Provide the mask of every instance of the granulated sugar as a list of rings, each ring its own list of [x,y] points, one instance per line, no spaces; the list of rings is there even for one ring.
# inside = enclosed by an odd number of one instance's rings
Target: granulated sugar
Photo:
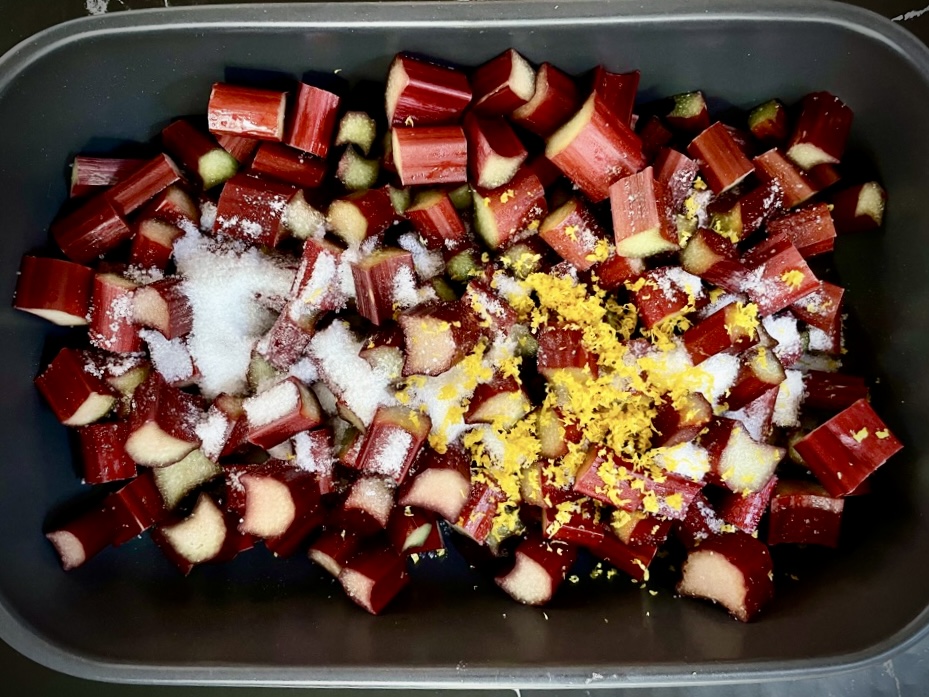
[[[139,332],[140,337],[145,341],[148,347],[153,366],[157,372],[161,374],[168,383],[177,383],[189,380],[194,376],[194,365],[190,353],[184,340],[180,338],[168,340],[158,331],[145,329]]]
[[[298,408],[300,401],[300,393],[296,385],[292,381],[288,380],[276,385],[255,396],[249,398],[244,401],[243,406],[250,426],[259,427],[269,424],[293,412]]]

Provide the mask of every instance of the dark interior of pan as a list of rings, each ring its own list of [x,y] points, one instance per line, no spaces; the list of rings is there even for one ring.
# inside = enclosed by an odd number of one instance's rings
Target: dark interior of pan
[[[381,618],[370,617],[343,598],[339,588],[301,557],[279,562],[259,549],[226,566],[204,567],[183,579],[147,539],[107,552],[79,571],[64,574],[42,533],[48,512],[81,495],[66,432],[41,402],[32,384],[52,330],[39,319],[0,308],[0,629],[5,639],[41,663],[86,677],[139,681],[234,682],[238,681],[402,685],[545,685],[666,681],[773,677],[787,670],[816,671],[875,656],[921,629],[929,599],[929,331],[929,168],[929,57],[916,39],[872,15],[830,3],[660,3],[586,2],[255,6],[129,13],[59,27],[27,43],[0,63],[0,295],[10,298],[21,253],[44,243],[48,224],[66,195],[66,164],[72,154],[150,138],[175,115],[203,112],[210,84],[240,66],[298,75],[311,69],[382,81],[391,57],[402,49],[474,65],[512,46],[534,61],[548,60],[573,73],[601,63],[614,70],[641,68],[643,100],[696,88],[743,109],[774,95],[791,102],[813,89],[830,89],[855,109],[854,148],[874,163],[891,199],[884,231],[841,240],[835,260],[878,382],[873,402],[907,447],[878,478],[875,495],[851,501],[843,549],[781,557],[781,570],[798,576],[780,583],[776,600],[761,621],[743,626],[707,604],[642,592],[629,580],[568,585],[546,611],[518,606],[456,559],[420,564],[412,587]]]

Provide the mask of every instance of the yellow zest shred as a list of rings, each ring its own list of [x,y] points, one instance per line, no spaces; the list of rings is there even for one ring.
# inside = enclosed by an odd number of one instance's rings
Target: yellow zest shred
[[[794,289],[799,288],[802,284],[806,276],[800,271],[796,269],[791,269],[781,274],[780,278],[782,282]]]

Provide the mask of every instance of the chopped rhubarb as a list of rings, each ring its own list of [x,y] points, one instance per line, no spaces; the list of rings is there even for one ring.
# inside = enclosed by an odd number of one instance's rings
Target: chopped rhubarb
[[[143,473],[106,498],[104,504],[110,515],[114,531],[112,542],[115,546],[119,546],[137,537],[153,526],[163,522],[169,515],[163,504],[159,493],[150,472]]]
[[[327,164],[325,160],[281,144],[265,142],[259,146],[249,167],[249,171],[258,174],[286,183],[303,188],[317,188],[323,183],[327,170]]]
[[[357,111],[348,111],[340,118],[335,140],[335,146],[355,145],[366,157],[370,152],[371,148],[377,136],[377,125],[373,117],[365,112]]]
[[[846,189],[835,194],[831,199],[832,209],[832,215],[837,232],[841,234],[870,231],[881,227],[886,201],[886,193],[879,183],[872,181]]]
[[[161,154],[141,167],[118,184],[108,190],[105,195],[118,215],[125,217],[139,209],[147,202],[180,179],[181,174],[177,166],[167,155]]]
[[[132,300],[132,312],[133,320],[136,324],[157,330],[169,340],[189,333],[193,325],[193,313],[182,287],[183,282],[178,276],[155,282],[138,289],[134,294]]]
[[[564,124],[576,111],[581,101],[573,79],[565,73],[549,63],[543,63],[536,73],[533,95],[527,102],[513,111],[509,116],[512,121],[527,130],[542,137],[547,137]]]
[[[818,288],[794,303],[790,307],[791,312],[799,319],[811,326],[827,332],[840,325],[843,305],[844,289],[823,280]]]
[[[467,144],[470,182],[478,187],[488,189],[500,187],[511,180],[529,154],[516,134],[506,121],[501,118],[491,118],[469,115],[465,118],[464,125]]]
[[[392,549],[379,543],[374,543],[360,549],[345,565],[338,577],[340,582],[349,598],[373,615],[379,615],[385,608],[407,584],[409,579],[406,569],[406,559]]]
[[[144,269],[158,269],[163,271],[167,268],[173,253],[173,245],[175,240],[182,236],[182,230],[175,225],[156,219],[147,218],[138,222],[132,242],[129,260],[131,264]]]
[[[657,156],[661,149],[669,145],[674,138],[673,134],[657,116],[653,115],[638,124],[638,135],[642,143],[642,150],[648,160],[652,160]]]
[[[398,484],[402,482],[431,430],[431,422],[428,416],[401,406],[379,408],[365,433],[357,460],[356,467],[364,472],[389,477]]]
[[[71,198],[79,197],[105,189],[121,182],[134,173],[147,162],[145,160],[107,157],[92,157],[79,155],[74,158],[71,167],[71,174],[69,194]]]
[[[621,178],[609,187],[610,204],[617,252],[621,256],[641,258],[679,249],[677,230],[672,220],[672,213],[666,189],[655,179],[653,167],[649,167],[641,172]]]
[[[348,532],[334,528],[328,528],[310,545],[308,557],[324,569],[337,579],[345,565],[357,550],[362,540],[358,536]]]
[[[413,204],[406,209],[405,214],[416,231],[421,235],[427,246],[431,249],[441,249],[462,239],[466,233],[464,225],[452,201],[446,192],[439,190],[429,190],[418,195]]]
[[[680,403],[676,405],[666,398],[656,406],[656,414],[652,423],[655,433],[652,443],[653,447],[669,447],[693,441],[703,430],[713,417],[712,405],[699,393],[689,393],[681,399]]]
[[[738,260],[738,251],[733,243],[711,230],[700,228],[690,239],[681,253],[681,265],[684,270],[730,292],[738,292],[748,280],[748,269]]]
[[[684,133],[694,135],[707,129],[710,125],[707,105],[703,93],[699,91],[694,91],[671,96],[672,107],[665,118],[669,126]]]
[[[328,223],[335,234],[351,247],[359,247],[366,239],[380,237],[395,221],[397,217],[387,189],[383,187],[354,193],[332,202],[327,215]]]
[[[701,280],[677,267],[665,266],[653,269],[643,274],[632,285],[631,298],[645,327],[651,329],[660,323],[683,315],[694,310],[698,301],[704,297]]]
[[[406,358],[403,370],[403,375],[438,375],[446,371],[470,353],[481,338],[480,328],[470,319],[471,315],[458,303],[446,302],[421,307],[401,315],[398,320],[403,332],[406,349]]]
[[[489,190],[473,189],[473,198],[475,217],[475,227],[478,234],[488,247],[495,250],[504,247],[533,235],[538,229],[547,212],[545,191],[537,177],[527,167],[519,170],[510,182],[496,189]]]
[[[732,188],[753,172],[753,166],[722,123],[717,122],[702,132],[692,140],[688,148],[688,153],[700,162],[700,171],[715,194],[720,194]]]
[[[386,114],[390,126],[423,126],[448,124],[457,122],[464,110],[471,101],[472,93],[467,76],[461,71],[432,63],[401,53],[394,60],[389,69],[386,88]]]
[[[198,399],[167,384],[158,372],[152,371],[144,383],[138,387],[134,396],[134,405],[130,420],[130,433],[125,446],[127,452],[137,464],[149,467],[167,466],[181,460],[198,447],[199,439],[195,431],[201,412]]]
[[[597,203],[611,196],[611,185],[622,177],[636,173],[644,168],[646,161],[639,138],[600,101],[594,92],[577,113],[547,139],[545,156],[563,172],[592,202]]]
[[[51,226],[52,236],[65,255],[71,260],[82,264],[93,261],[131,238],[132,230],[117,212],[108,198],[104,195],[98,195],[88,200],[71,213],[53,222]]]
[[[216,142],[239,163],[244,164],[248,162],[261,142],[256,139],[232,135],[216,135]]]
[[[788,307],[816,290],[820,283],[792,242],[786,238],[759,245],[756,250],[750,250],[743,258],[743,262],[749,267],[749,272],[742,289],[758,307],[759,315],[766,316],[775,313]]]
[[[632,115],[640,79],[640,71],[636,70],[622,74],[609,72],[602,66],[597,66],[594,71],[593,78],[593,89],[599,99],[622,121],[632,126]]]
[[[470,457],[458,446],[452,445],[443,453],[439,453],[428,447],[424,447],[424,452],[417,463],[415,470],[405,479],[404,484],[398,494],[398,502],[400,506],[413,506],[434,512],[449,521],[457,521],[468,499],[471,488],[470,477]]]
[[[711,227],[721,236],[735,243],[742,241],[761,228],[767,219],[782,210],[784,198],[782,190],[776,181],[770,180],[733,199],[725,196],[715,200],[708,207],[708,212],[711,212]]]
[[[818,188],[777,149],[772,149],[753,159],[756,174],[762,182],[775,182],[783,194],[784,205],[789,209],[805,202],[815,195]]]
[[[686,198],[690,195],[699,167],[698,163],[672,148],[662,148],[655,160],[653,165],[655,178],[665,189],[671,209],[678,212],[683,205]]]
[[[889,430],[865,399],[861,399],[834,416],[808,434],[793,446],[819,481],[834,496],[843,496],[853,491],[871,474],[902,448],[902,444]]]
[[[88,324],[92,288],[94,281],[94,271],[88,267],[68,261],[26,255],[21,261],[13,304],[15,308],[38,316],[60,326],[79,326]]]
[[[267,547],[278,556],[289,556],[310,533],[322,523],[323,516],[317,479],[313,474],[299,470],[279,461],[273,460],[257,468],[231,475],[233,479],[229,487],[240,488],[241,521],[238,527],[239,531],[264,539]]]
[[[415,270],[411,253],[397,248],[383,248],[350,265],[355,287],[356,306],[360,315],[366,318],[376,325],[381,325],[392,319],[403,289],[406,285],[415,286]]]
[[[387,527],[387,534],[395,551],[401,554],[410,555],[432,552],[444,549],[444,545],[438,523],[434,514],[410,507],[398,508],[394,509]]]
[[[754,440],[742,424],[732,419],[717,417],[711,423],[706,433],[701,436],[701,442],[708,452],[712,470],[719,480],[733,492],[754,492],[763,490],[773,474],[776,467],[785,455],[785,449]]]
[[[121,421],[109,423],[91,424],[78,429],[78,439],[83,469],[83,478],[86,483],[99,484],[134,478],[137,473],[136,464],[125,451],[124,446],[129,434],[128,423]]]
[[[770,220],[767,224],[767,234],[771,240],[783,237],[790,239],[804,258],[833,251],[836,233],[828,204],[819,203],[797,209],[783,216]]]
[[[728,305],[715,312],[686,331],[683,336],[684,345],[695,365],[720,352],[738,353],[752,346],[759,341],[758,328],[757,307],[736,302]]]
[[[833,497],[820,485],[814,482],[782,480],[778,482],[770,501],[770,511],[767,540],[768,545],[785,544],[815,544],[833,548],[838,546],[844,502],[843,498]]]
[[[567,575],[576,558],[576,548],[571,545],[530,535],[523,539],[515,550],[512,568],[495,579],[498,586],[518,602],[529,605],[543,605],[549,602]]]
[[[245,400],[243,404],[249,428],[248,441],[256,446],[267,449],[282,443],[298,433],[314,428],[321,423],[322,417],[319,402],[312,391],[295,378],[289,377],[278,384]]]
[[[288,234],[303,240],[318,229],[320,222],[318,214],[306,201],[303,192],[295,187],[249,175],[238,174],[226,183],[219,198],[213,230],[217,233],[227,235],[256,245],[277,246]]]
[[[743,622],[751,621],[773,596],[773,566],[768,548],[761,542],[746,533],[734,532],[709,537],[689,553],[682,569],[682,577],[677,587],[678,592],[682,595],[710,600],[723,606],[737,619]]]
[[[166,508],[173,511],[189,494],[222,474],[220,466],[206,457],[202,450],[197,449],[175,464],[152,470],[152,476]]]
[[[91,344],[101,349],[116,353],[130,353],[138,351],[141,347],[141,340],[133,315],[133,296],[138,286],[131,281],[112,273],[98,273],[94,278],[91,302],[89,339]]]
[[[459,126],[440,126],[411,128],[395,126],[392,130],[392,154],[400,179],[404,186],[417,185],[453,184],[467,181],[468,143],[463,129]]]
[[[178,120],[166,127],[160,135],[165,149],[188,171],[196,175],[205,189],[210,189],[230,179],[238,169],[238,161],[209,135],[201,131],[186,120]]]
[[[578,328],[562,325],[547,325],[540,330],[537,339],[538,343],[537,364],[539,373],[547,379],[552,381],[559,372],[566,371],[572,373],[580,383],[589,377],[596,377],[598,373],[597,357],[583,346],[583,332]]]
[[[778,99],[772,99],[752,109],[748,116],[748,126],[753,136],[761,142],[770,145],[781,145],[786,141],[788,134],[788,120],[786,108]]]
[[[803,376],[805,395],[804,406],[813,409],[819,409],[836,412],[844,410],[860,400],[869,398],[869,390],[865,379],[859,376],[840,373],[833,373],[816,370],[810,370]]]
[[[751,534],[755,532],[761,519],[767,510],[773,493],[778,482],[776,477],[772,476],[766,485],[758,491],[742,493],[738,492],[726,492],[723,496],[719,506],[719,515],[721,519],[746,533]],[[773,544],[769,532],[768,544]]]
[[[607,259],[596,264],[592,269],[592,273],[596,278],[596,282],[603,290],[612,291],[621,287],[628,281],[633,281],[643,274],[645,270],[645,263],[642,259],[626,257],[616,254],[614,250]]]
[[[851,109],[835,96],[827,92],[814,92],[803,98],[801,110],[786,150],[787,157],[804,170],[808,170],[819,164],[838,164],[842,156],[851,127],[853,116]]]
[[[534,96],[536,80],[535,71],[525,58],[513,49],[509,49],[475,69],[470,80],[473,93],[473,107],[476,112],[488,115],[506,115],[525,104]]]
[[[491,424],[498,428],[505,429],[510,428],[531,410],[531,402],[520,384],[513,376],[503,376],[498,374],[488,382],[478,385],[474,392],[464,418],[466,423],[480,423]]]
[[[180,520],[163,523],[153,532],[153,537],[168,557],[184,575],[188,575],[195,565],[214,560],[224,548],[228,532],[225,515],[208,494],[201,494],[189,516]]]
[[[113,542],[115,535],[115,528],[110,510],[104,506],[92,508],[83,514],[73,519],[66,524],[47,533],[46,537],[54,547],[60,558],[62,567],[66,572],[79,567],[101,552]]]
[[[219,83],[214,83],[210,94],[207,115],[209,130],[215,134],[248,137],[261,140],[280,141],[284,138],[284,130],[287,101],[287,96],[285,92]],[[303,105],[298,97],[298,108]]]
[[[539,229],[539,236],[565,260],[571,263],[580,271],[586,271],[598,261],[606,261],[598,258],[597,253],[608,248],[605,233],[595,217],[580,198],[572,198],[545,218]]]
[[[340,509],[335,512],[336,520],[347,530],[363,536],[368,536],[386,529],[391,514],[395,507],[395,490],[385,477],[366,474],[357,479],[350,487]]]
[[[730,389],[726,402],[731,410],[741,409],[772,388],[778,385],[786,379],[783,367],[773,351],[763,346],[757,346],[745,352],[736,380]]]
[[[366,159],[351,145],[343,151],[336,167],[336,179],[349,191],[359,191],[371,188],[377,181],[380,170],[380,163],[378,159]]]

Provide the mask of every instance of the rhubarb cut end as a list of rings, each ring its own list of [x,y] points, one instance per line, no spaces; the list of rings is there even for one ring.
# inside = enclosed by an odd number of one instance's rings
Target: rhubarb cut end
[[[593,115],[596,104],[596,100],[591,97],[573,117],[550,136],[546,143],[545,156],[550,160],[559,154],[575,141],[578,135],[590,121]]]
[[[276,538],[286,532],[297,514],[292,494],[287,486],[271,477],[244,475],[239,480],[245,489],[246,509],[239,527],[239,532],[251,534],[264,539]]]
[[[224,514],[207,495],[201,495],[191,515],[178,523],[161,527],[160,532],[175,551],[189,563],[196,564],[211,560],[219,554],[226,539],[227,533]]]
[[[508,574],[496,578],[497,585],[515,600],[526,605],[543,605],[551,599],[554,591],[551,576],[543,566],[524,554],[517,552],[515,564]]]
[[[85,550],[79,538],[73,534],[67,531],[56,531],[47,534],[46,537],[51,543],[59,555],[61,560],[62,567],[66,572],[80,566],[85,562],[87,558]]]
[[[477,185],[478,187],[486,189],[494,189],[507,183],[513,178],[525,159],[524,154],[513,157],[506,157],[494,154],[489,156],[484,162]]]
[[[882,187],[876,182],[866,182],[861,188],[857,204],[855,210],[855,217],[866,216],[872,219],[877,227],[881,226],[886,202],[886,194]]]
[[[679,249],[678,245],[663,236],[659,228],[652,228],[619,241],[616,246],[616,253],[620,256],[631,258],[644,258]]]
[[[206,191],[232,178],[238,170],[238,163],[234,157],[222,148],[216,148],[201,156],[198,162],[198,173]]]
[[[296,240],[305,240],[311,238],[321,238],[326,232],[326,218],[317,210],[306,201],[304,194],[300,190],[289,203],[285,212],[283,223]]]
[[[75,427],[88,425],[98,420],[104,416],[112,409],[116,402],[116,397],[111,395],[99,393],[92,393],[70,417],[62,422],[65,426],[71,426]]]
[[[820,164],[838,164],[840,160],[830,155],[820,148],[810,143],[799,143],[790,147],[786,154],[789,159],[802,169],[807,171]]]
[[[176,438],[166,433],[156,422],[149,422],[132,433],[127,440],[125,446],[127,454],[139,465],[150,467],[162,467],[176,463],[183,459],[196,448],[197,444]]]
[[[84,326],[89,323],[86,316],[74,315],[59,310],[20,308],[15,308],[34,315],[60,326],[69,327]]]
[[[366,238],[368,225],[366,219],[357,206],[348,201],[336,200],[330,206],[327,218],[329,225],[335,234],[351,247],[358,248]]]
[[[746,580],[743,572],[723,556],[713,551],[702,551],[698,548],[688,556],[683,569],[683,576],[676,590],[682,595],[709,600],[721,605],[742,622],[751,620],[751,613],[745,602],[747,593]]]

